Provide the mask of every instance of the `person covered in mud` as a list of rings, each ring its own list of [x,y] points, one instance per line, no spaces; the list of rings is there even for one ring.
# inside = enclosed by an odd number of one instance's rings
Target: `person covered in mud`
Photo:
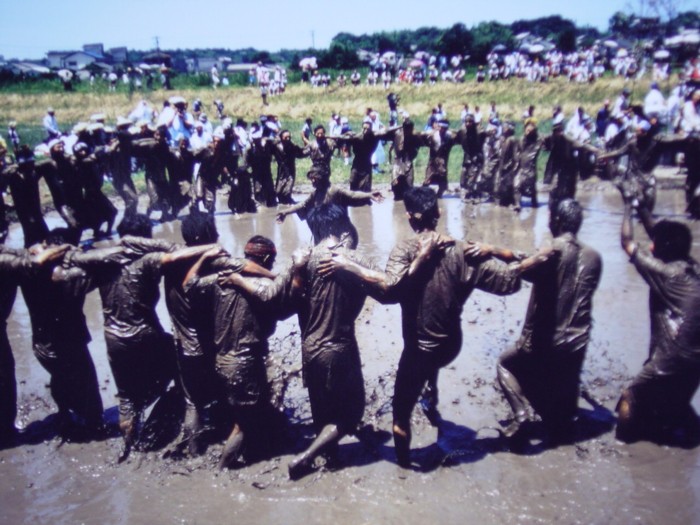
[[[537,181],[537,164],[543,141],[539,138],[536,121],[533,119],[526,119],[525,124],[524,133],[520,141],[518,168],[515,176],[514,185],[514,209],[519,212],[522,196],[529,197],[531,202],[531,207],[535,208],[538,206],[537,189],[536,185]]]
[[[10,175],[16,168],[13,157],[8,154],[7,144],[4,139],[0,136],[0,243],[4,243],[9,232],[9,226],[7,218],[7,206],[5,202],[4,194],[7,189]]]
[[[466,113],[463,124],[457,133],[457,143],[462,147],[463,153],[463,158],[460,179],[460,187],[465,190],[464,199],[475,199],[480,197],[477,184],[484,164],[483,149],[486,134],[478,129],[473,113]]]
[[[274,155],[278,166],[275,188],[277,199],[280,204],[291,205],[295,204],[295,200],[292,197],[296,176],[296,160],[307,156],[303,148],[292,142],[290,131],[285,129],[280,132],[279,139],[275,144]]]
[[[347,216],[347,207],[369,205],[373,202],[383,202],[383,197],[380,191],[371,192],[353,191],[330,184],[330,172],[312,169],[307,175],[312,185],[313,189],[306,200],[289,207],[277,213],[277,222],[282,223],[288,214],[297,213],[302,220],[306,220],[313,209],[324,204],[334,204],[342,208]],[[358,237],[357,230],[352,226],[353,239],[357,242]]]
[[[338,444],[343,437],[356,431],[364,413],[365,398],[360,356],[354,326],[368,293],[368,286],[358,286],[357,281],[341,274],[329,276],[322,270],[322,261],[335,253],[347,260],[371,268],[370,263],[356,252],[352,233],[353,227],[344,208],[330,202],[314,208],[309,213],[307,222],[312,233],[315,245],[305,266],[305,282],[298,308],[299,323],[301,328],[304,383],[308,390],[316,438],[305,452],[296,457],[288,466],[290,478],[296,479],[309,472],[318,456],[324,454],[331,463],[337,460]]]
[[[429,147],[429,157],[426,169],[426,175],[422,186],[437,185],[438,187],[437,195],[440,199],[448,187],[448,165],[449,155],[452,148],[456,143],[456,136],[448,130],[449,126],[449,122],[443,119],[433,121],[432,129],[423,133],[423,145]]]
[[[119,460],[124,461],[139,438],[141,418],[145,409],[153,402],[162,397],[176,372],[176,356],[172,336],[164,331],[158,318],[155,308],[160,296],[159,285],[163,269],[171,264],[198,256],[201,252],[193,249],[170,253],[156,252],[134,257],[123,246],[112,246],[83,253],[71,252],[67,258],[67,265],[83,271],[98,284],[103,306],[105,340],[111,369],[115,380],[119,402],[119,425],[125,442]],[[147,216],[139,214],[125,216],[117,228],[120,237],[133,236],[151,238],[151,223]],[[123,258],[112,259],[110,255]]]
[[[268,207],[276,207],[277,201],[272,172],[272,162],[275,152],[275,142],[274,133],[270,127],[265,124],[262,127],[262,131],[252,135],[250,147],[247,155],[248,159],[248,164],[252,171],[252,175],[255,201],[262,205]]]
[[[15,363],[7,332],[7,321],[12,311],[18,285],[23,276],[31,275],[33,270],[61,258],[68,247],[64,246],[45,250],[36,250],[32,256],[25,250],[12,249],[2,244],[0,248],[0,448],[10,444],[14,441],[17,433],[15,422],[17,411],[17,389],[15,371]]]
[[[171,153],[168,160],[168,166],[170,194],[170,201],[172,205],[172,213],[176,218],[180,211],[186,207],[192,208],[194,199],[193,183],[193,179],[196,161],[193,152],[190,148],[189,139],[183,137],[179,141],[177,147],[171,149]]]
[[[552,126],[552,134],[544,139],[543,145],[550,153],[548,164],[552,181],[556,176],[556,181],[550,192],[549,201],[550,214],[555,213],[559,203],[566,199],[574,199],[579,175],[579,157],[585,152],[600,153],[589,144],[583,144],[568,137],[564,132],[563,123],[557,123]]]
[[[149,199],[149,203],[146,214],[150,216],[153,211],[161,210],[160,220],[164,222],[173,219],[169,197],[169,186],[166,170],[170,154],[168,128],[163,125],[156,129],[152,138],[145,138],[132,141],[132,155],[144,162],[146,187]]]
[[[55,208],[68,227],[80,231],[85,228],[85,214],[87,206],[83,193],[83,187],[74,163],[68,155],[66,155],[63,140],[55,139],[48,144],[50,157],[36,164],[36,170],[45,180],[50,190]]]
[[[49,230],[42,213],[39,189],[39,180],[41,175],[35,168],[35,158],[31,149],[26,144],[21,146],[16,155],[16,164],[9,164],[2,170],[3,186],[9,187],[14,204],[16,213],[24,235],[24,247],[27,248],[44,240],[48,234]]]
[[[312,163],[311,168],[307,176],[317,173],[330,179],[331,172],[330,164],[334,150],[338,148],[339,144],[336,138],[332,138],[326,137],[326,131],[324,125],[319,125],[314,128],[315,140],[307,143],[303,151],[309,156]]]
[[[405,468],[410,467],[411,413],[426,385],[430,387],[432,398],[429,402],[432,422],[437,422],[437,379],[439,370],[454,360],[462,348],[461,313],[464,304],[474,288],[501,296],[514,293],[520,289],[520,272],[547,259],[547,254],[539,254],[510,266],[492,257],[484,259],[479,254],[471,255],[476,245],[458,242],[435,233],[440,215],[436,193],[430,188],[422,187],[408,190],[404,197],[409,222],[416,235],[400,242],[390,253],[385,272],[378,272],[335,254],[326,263],[332,270],[349,272],[377,290],[381,302],[397,302],[401,305],[404,348],[398,365],[393,402],[393,431],[396,454],[399,465]]]
[[[110,162],[112,177],[112,183],[115,190],[124,201],[125,210],[125,214],[136,213],[138,204],[138,194],[132,179],[132,141],[136,138],[130,131],[131,121],[122,117],[118,117],[116,124],[116,130],[114,138],[112,140],[117,143],[115,147],[110,148]]]
[[[218,273],[212,263],[220,255],[218,249],[209,249],[186,274],[184,286],[192,306],[207,322],[200,324],[200,335],[215,357],[215,370],[224,391],[224,398],[231,411],[233,427],[225,443],[219,463],[219,469],[234,468],[245,450],[245,463],[257,456],[268,454],[278,430],[274,425],[279,418],[271,404],[266,362],[269,351],[268,339],[274,332],[277,321],[291,315],[290,300],[293,271],[282,272],[276,280],[261,278],[243,278],[240,273]],[[276,249],[273,241],[257,234],[248,240],[244,249],[246,266],[262,267],[269,274],[276,257]],[[247,293],[239,288],[252,290]]]
[[[63,228],[51,230],[42,243],[32,246],[31,253],[51,262],[21,276],[20,284],[32,324],[32,349],[41,365],[51,375],[50,384],[51,394],[58,407],[60,433],[66,439],[94,437],[102,431],[102,414],[103,408],[95,368],[87,346],[91,340],[83,310],[86,294],[94,288],[94,282],[84,275],[67,280],[63,278],[64,271],[58,264],[77,249],[68,251],[68,244],[77,244],[76,231]]]
[[[363,122],[362,127],[362,131],[359,135],[355,135],[351,132],[343,136],[342,140],[347,146],[351,147],[354,155],[350,174],[349,185],[351,191],[358,191],[371,192],[373,167],[372,164],[372,156],[384,134],[384,131],[375,133],[372,128],[372,121],[367,117]]]
[[[168,257],[177,259],[163,267],[165,300],[170,315],[177,356],[179,377],[185,396],[185,417],[181,438],[173,451],[185,448],[190,455],[198,455],[203,447],[203,433],[206,422],[212,418],[208,408],[219,398],[212,352],[206,352],[200,340],[199,328],[208,317],[208,307],[204,309],[194,308],[183,289],[183,281],[195,258],[216,246],[218,235],[213,216],[195,209],[183,218],[181,228],[185,246],[160,239],[126,236],[119,242],[122,246],[138,254],[157,252],[172,254]],[[229,257],[222,251],[219,257],[211,261],[209,267],[214,270],[223,270],[273,278],[274,274],[251,261]]]
[[[117,209],[107,196],[102,192],[102,188],[104,180],[101,169],[100,163],[105,154],[105,147],[98,147],[90,154],[86,144],[79,142],[73,148],[75,159],[75,167],[78,179],[83,189],[85,205],[84,220],[85,226],[92,229],[95,237],[111,236],[113,224],[117,214]],[[101,232],[101,225],[106,223],[106,230]]]
[[[629,443],[641,440],[649,440],[662,443],[694,446],[700,443],[700,420],[690,404],[700,382],[700,317],[700,270],[696,261],[691,258],[692,235],[686,225],[676,221],[662,220],[654,224],[642,206],[639,211],[652,242],[650,250],[644,248],[634,241],[632,218],[632,208],[635,203],[634,192],[622,190],[625,205],[621,233],[622,247],[641,276],[650,288],[650,311],[651,333],[649,355],[640,372],[623,391],[617,406],[618,417],[616,432],[617,439]]]
[[[496,122],[490,122],[486,127],[483,145],[483,155],[484,163],[480,174],[477,179],[477,194],[487,200],[492,200],[494,196],[495,182],[497,175],[500,162],[503,137],[499,132],[500,123]]]
[[[212,142],[206,147],[194,153],[194,158],[200,165],[197,175],[195,185],[195,199],[194,206],[198,207],[201,202],[204,208],[209,214],[213,215],[216,207],[216,193],[219,181],[219,177],[227,170],[226,166],[227,154],[227,143],[223,129],[217,128],[214,132]],[[250,195],[250,188],[248,188],[248,195]],[[230,192],[234,193],[233,187]]]
[[[498,205],[506,207],[511,207],[515,204],[514,195],[514,180],[519,167],[520,153],[519,151],[520,145],[518,140],[515,136],[515,130],[513,122],[506,122],[503,127],[503,139],[498,169],[496,173],[495,188],[495,193]]]
[[[407,112],[402,112],[403,121],[400,127],[387,130],[384,139],[392,142],[389,152],[389,159],[392,164],[392,173],[391,190],[394,196],[394,201],[401,201],[406,190],[414,186],[414,168],[413,163],[418,154],[419,150],[422,145],[422,138],[420,134],[414,132],[414,123]]]
[[[654,208],[656,196],[656,180],[652,173],[658,162],[663,148],[663,144],[674,140],[673,137],[654,136],[651,132],[651,126],[648,121],[644,120],[638,124],[634,137],[629,140],[621,147],[615,150],[600,154],[597,159],[599,163],[625,156],[629,159],[626,170],[622,175],[622,179],[639,188],[635,192],[641,204],[651,212]]]
[[[552,248],[554,255],[538,267],[523,273],[522,278],[531,282],[533,286],[522,332],[515,348],[504,353],[498,360],[497,373],[499,384],[513,412],[513,423],[503,432],[515,448],[525,445],[529,428],[526,424],[534,420],[533,411],[540,416],[553,444],[571,439],[578,406],[580,377],[592,326],[592,299],[600,280],[602,265],[600,254],[576,239],[583,219],[583,212],[579,202],[565,198],[550,216],[550,229],[553,235]]]

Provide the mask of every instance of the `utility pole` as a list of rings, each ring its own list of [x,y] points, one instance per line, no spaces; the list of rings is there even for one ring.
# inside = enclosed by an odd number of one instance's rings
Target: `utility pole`
[[[155,43],[156,51],[160,51],[159,46],[159,37],[157,36],[154,37]]]

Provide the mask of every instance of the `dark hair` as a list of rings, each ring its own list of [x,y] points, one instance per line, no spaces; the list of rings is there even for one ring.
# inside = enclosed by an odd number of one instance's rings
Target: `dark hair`
[[[317,244],[328,237],[333,236],[340,238],[345,234],[352,234],[354,229],[347,214],[346,210],[335,204],[324,204],[314,208],[308,213],[307,222],[314,238],[314,243]]]
[[[666,261],[671,261],[688,258],[692,243],[692,235],[689,228],[685,224],[675,221],[665,219],[656,223],[652,229],[651,235],[654,245],[654,255],[660,259]]]
[[[568,233],[577,234],[582,223],[583,217],[583,211],[581,205],[576,201],[572,199],[563,199],[557,206],[554,212],[554,216],[551,221],[552,231],[556,236],[562,233]]]
[[[125,214],[121,222],[117,227],[117,231],[120,237],[123,237],[127,235],[131,235],[149,238],[152,237],[152,225],[149,217],[144,214],[135,213],[133,214]]]
[[[194,246],[215,243],[218,238],[218,234],[214,218],[211,214],[197,210],[193,210],[182,220],[181,227],[181,231],[183,238],[188,246]]]
[[[77,246],[80,240],[81,233],[80,230],[74,228],[58,227],[48,232],[44,239],[45,244],[51,246],[59,246],[65,244],[70,244],[74,246]]]
[[[421,224],[425,224],[432,221],[437,217],[438,209],[437,194],[429,187],[416,187],[408,189],[404,194],[404,203],[407,211],[413,220]]]
[[[314,129],[314,134],[319,130],[323,130],[325,133],[325,127],[323,125],[319,124]]]

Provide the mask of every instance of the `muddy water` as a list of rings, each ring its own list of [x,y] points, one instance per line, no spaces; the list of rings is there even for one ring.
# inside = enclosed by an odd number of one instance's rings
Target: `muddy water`
[[[493,429],[508,412],[494,385],[496,357],[517,340],[528,299],[529,286],[513,297],[497,298],[476,291],[467,303],[463,314],[464,348],[457,360],[440,374],[440,406],[444,421],[438,430],[430,426],[417,409],[413,416],[415,457],[423,468],[407,472],[394,466],[392,444],[376,435],[370,440],[345,439],[340,456],[346,467],[336,472],[321,471],[295,483],[286,480],[286,463],[305,442],[302,436],[284,456],[220,475],[214,468],[219,448],[213,445],[206,456],[188,461],[161,460],[158,452],[135,454],[123,465],[115,465],[120,440],[114,437],[101,442],[62,444],[51,436],[50,414],[55,410],[46,386],[48,377],[31,356],[31,333],[26,307],[18,296],[8,330],[16,357],[20,403],[19,423],[26,431],[28,444],[0,452],[0,523],[340,523],[518,523],[650,523],[683,524],[700,522],[698,450],[677,450],[644,443],[628,446],[614,442],[609,415],[623,384],[640,368],[648,348],[648,290],[619,249],[620,203],[614,191],[594,187],[579,196],[587,211],[580,238],[603,253],[604,271],[594,307],[595,326],[585,365],[584,382],[607,409],[592,410],[583,400],[578,443],[547,451],[535,445],[526,455],[512,455],[500,445]],[[368,396],[365,420],[379,430],[389,430],[393,375],[401,350],[399,307],[381,305],[369,300],[357,324]],[[515,213],[491,205],[467,206],[455,197],[441,200],[441,228],[453,236],[502,244],[527,251],[548,240],[547,206]],[[276,226],[272,209],[236,218],[225,212],[216,215],[222,243],[234,254],[240,254],[245,241],[251,234],[263,234],[276,241],[282,262],[294,248],[311,240],[307,227],[294,218]],[[402,206],[390,202],[350,211],[360,233],[360,248],[383,263],[395,241],[409,233]],[[97,365],[107,416],[114,418],[115,390],[104,352],[99,297],[91,293],[85,308],[93,337],[90,348]],[[294,319],[280,323],[271,345],[278,359],[290,367],[299,366],[298,331]],[[308,435],[309,406],[298,379],[292,381],[285,402],[297,436]],[[657,211],[675,217],[683,208],[681,191],[661,191]],[[157,236],[180,239],[178,223],[156,228]],[[14,230],[9,244],[19,245],[22,237]],[[164,307],[160,306],[164,326],[170,325]],[[700,238],[700,226],[692,224],[696,240]],[[698,242],[693,252],[700,257]]]

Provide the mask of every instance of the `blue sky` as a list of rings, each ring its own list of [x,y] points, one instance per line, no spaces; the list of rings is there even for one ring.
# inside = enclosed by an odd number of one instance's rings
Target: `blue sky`
[[[423,26],[449,27],[457,21],[471,27],[482,21],[494,20],[504,23],[558,14],[572,20],[579,25],[592,25],[604,31],[613,12],[625,11],[631,0],[536,0],[459,1],[455,0],[324,0],[207,0],[199,2],[195,0],[58,0],[5,0],[0,13],[0,54],[7,58],[42,58],[48,50],[77,50],[85,43],[102,43],[107,47],[126,46],[131,49],[149,50],[155,46],[155,37],[159,37],[160,47],[165,49],[219,47],[235,49],[249,47],[273,51],[283,48],[303,48],[311,46],[313,37],[316,47],[327,47],[333,36],[342,31],[358,34],[384,30],[413,29]],[[684,11],[700,8],[700,0],[680,0]]]

